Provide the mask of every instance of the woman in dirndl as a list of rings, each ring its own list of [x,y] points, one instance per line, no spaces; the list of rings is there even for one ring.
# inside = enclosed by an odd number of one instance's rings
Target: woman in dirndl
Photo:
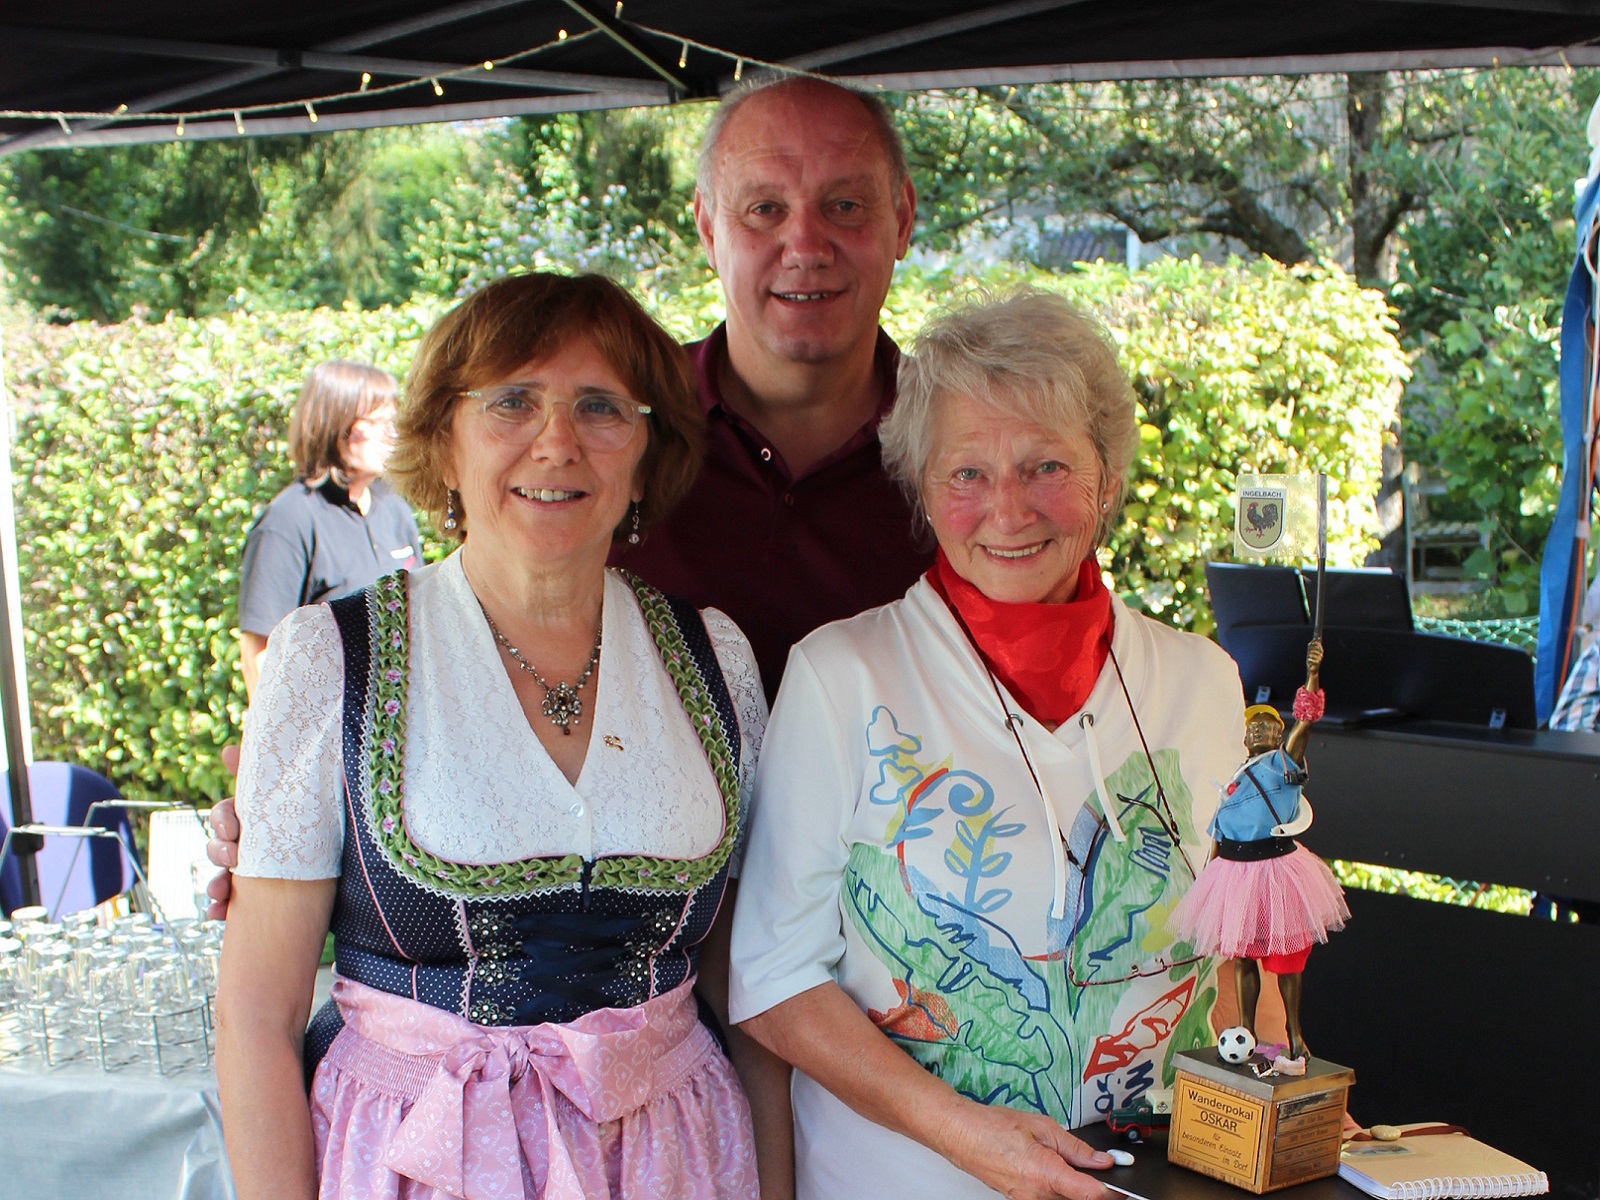
[[[409,377],[390,477],[461,546],[442,562],[390,576],[354,596],[292,612],[271,635],[246,723],[237,800],[242,834],[219,987],[217,1067],[230,1160],[240,1196],[391,1198],[749,1198],[759,1190],[749,1106],[722,1044],[728,927],[753,763],[767,714],[750,645],[724,614],[683,604],[605,565],[613,542],[640,538],[687,489],[700,459],[701,426],[688,359],[628,294],[600,277],[543,275],[498,280],[457,305],[424,339]],[[315,974],[330,916],[338,950],[332,998],[306,1029]]]

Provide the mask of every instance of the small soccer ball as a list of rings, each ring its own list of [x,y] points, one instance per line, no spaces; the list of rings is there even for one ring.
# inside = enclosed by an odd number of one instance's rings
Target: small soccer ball
[[[1256,1039],[1248,1029],[1242,1026],[1233,1026],[1223,1030],[1218,1038],[1217,1046],[1220,1057],[1225,1061],[1234,1064],[1245,1064],[1256,1047]]]

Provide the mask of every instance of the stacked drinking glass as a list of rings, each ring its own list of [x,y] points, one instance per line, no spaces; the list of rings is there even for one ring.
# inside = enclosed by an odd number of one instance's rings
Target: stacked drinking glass
[[[92,910],[51,921],[43,908],[22,908],[0,923],[0,1058],[39,1061],[51,1067],[73,1060],[92,1061],[102,1069],[143,1068],[163,1074],[210,1063],[212,1028],[211,1012],[223,923],[181,919],[158,927],[148,913],[102,918]]]

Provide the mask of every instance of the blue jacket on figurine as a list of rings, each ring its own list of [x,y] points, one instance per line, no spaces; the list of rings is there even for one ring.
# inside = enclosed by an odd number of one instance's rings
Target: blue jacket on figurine
[[[1307,771],[1287,756],[1281,748],[1250,758],[1235,774],[1220,802],[1209,829],[1211,837],[1236,841],[1255,841],[1270,838],[1274,826],[1292,821],[1299,806],[1301,788],[1307,777]]]

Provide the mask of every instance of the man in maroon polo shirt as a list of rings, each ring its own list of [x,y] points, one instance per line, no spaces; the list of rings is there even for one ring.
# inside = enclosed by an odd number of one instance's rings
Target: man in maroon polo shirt
[[[931,561],[931,548],[919,548],[907,502],[882,471],[876,426],[893,402],[898,349],[877,324],[896,261],[906,253],[916,200],[897,135],[878,101],[822,81],[791,77],[726,98],[705,137],[697,182],[694,213],[706,253],[723,286],[728,319],[710,337],[692,347],[708,429],[707,459],[691,494],[662,526],[612,559],[665,590],[726,611],[752,640],[770,699],[791,645],[817,626],[899,597]]]
[[[877,324],[895,265],[909,244],[916,197],[897,136],[879,102],[830,83],[795,76],[725,100],[707,132],[698,177],[694,211],[706,252],[724,287],[728,320],[692,350],[708,425],[707,458],[692,492],[667,521],[612,559],[669,592],[727,612],[752,640],[770,701],[791,645],[817,626],[899,597],[932,561],[931,539],[920,549],[907,501],[882,470],[876,426],[893,402],[899,350]],[[209,857],[220,867],[235,865],[239,829],[229,800],[215,809]],[[220,916],[229,890],[223,874],[209,888]]]

